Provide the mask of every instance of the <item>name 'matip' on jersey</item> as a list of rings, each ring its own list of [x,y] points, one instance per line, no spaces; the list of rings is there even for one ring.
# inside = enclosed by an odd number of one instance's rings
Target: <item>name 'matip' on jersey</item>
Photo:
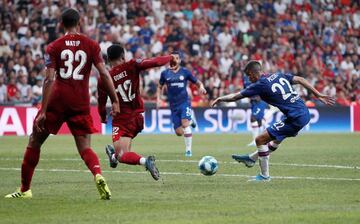
[[[293,75],[280,73],[274,73],[276,74],[262,75],[257,82],[253,83],[246,88],[241,91],[241,95],[245,97],[249,97],[259,95],[263,101],[267,102],[267,103],[279,108],[279,109],[286,117],[291,118],[296,118],[305,114],[309,113],[307,108],[303,100],[299,97],[298,93],[294,90],[292,86],[293,82]]]
[[[103,62],[102,57],[98,43],[83,35],[79,34],[67,34],[48,45],[46,49],[46,53],[44,56],[46,68],[54,68],[56,78],[50,100],[58,103],[65,102],[64,107],[73,109],[74,110],[84,109],[89,110],[89,104],[90,100],[89,93],[89,79],[92,66]]]
[[[197,83],[197,78],[193,76],[191,72],[187,69],[182,67],[176,72],[172,71],[174,70],[167,69],[162,72],[161,75],[159,82],[161,86],[162,85],[166,84],[167,86],[167,94],[169,103],[171,107],[179,105],[185,102],[191,101],[190,100],[187,91],[187,84],[188,80],[193,83]]]

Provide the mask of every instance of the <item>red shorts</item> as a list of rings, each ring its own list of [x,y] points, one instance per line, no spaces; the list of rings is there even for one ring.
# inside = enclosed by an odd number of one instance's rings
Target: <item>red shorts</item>
[[[144,125],[144,119],[142,114],[138,113],[137,113],[128,118],[129,119],[114,120],[112,126],[112,136],[113,142],[119,141],[120,137],[124,137],[135,138],[139,132],[140,133],[143,129]]]
[[[72,135],[76,136],[81,135],[91,134],[97,131],[95,127],[93,125],[93,121],[91,116],[88,112],[82,113],[80,112],[68,114],[54,111],[48,111],[46,113],[45,128],[52,134],[57,134],[63,123],[66,122],[72,134]]]

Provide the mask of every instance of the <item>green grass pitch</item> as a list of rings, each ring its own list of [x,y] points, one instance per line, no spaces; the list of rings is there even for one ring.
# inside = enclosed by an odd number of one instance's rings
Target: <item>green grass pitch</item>
[[[133,150],[144,155],[155,154],[158,168],[162,174],[162,180],[157,182],[140,166],[119,165],[116,169],[109,168],[103,146],[111,141],[111,136],[93,136],[92,145],[100,157],[104,175],[112,191],[112,199],[108,201],[99,201],[97,191],[91,175],[75,150],[75,145],[71,136],[54,136],[49,138],[42,149],[41,159],[34,176],[32,184],[33,198],[29,200],[3,199],[4,195],[13,191],[19,186],[21,160],[27,141],[26,137],[0,137],[0,223],[98,223],[213,223],[285,223],[310,223],[323,224],[347,223],[360,223],[360,134],[303,134],[285,141],[271,157],[270,174],[274,177],[271,182],[256,183],[247,181],[249,176],[257,175],[258,165],[250,169],[241,164],[234,163],[231,158],[232,153],[248,153],[254,149],[245,146],[250,140],[250,135],[225,134],[221,135],[195,135],[193,139],[193,158],[185,159],[183,139],[172,135],[140,135],[134,140]],[[210,177],[200,175],[197,166],[197,161],[204,155],[212,155],[220,162],[218,174]]]

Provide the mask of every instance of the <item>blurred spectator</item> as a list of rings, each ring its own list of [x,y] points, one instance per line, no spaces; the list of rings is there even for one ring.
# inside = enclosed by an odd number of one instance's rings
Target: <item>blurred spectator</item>
[[[42,96],[43,80],[41,77],[37,77],[36,79],[36,83],[32,88],[33,100],[33,104],[35,105],[41,102]]]
[[[32,90],[31,86],[27,83],[27,76],[23,74],[22,73],[19,77],[19,82],[17,84],[17,88],[20,94],[18,95],[20,96],[19,98],[20,102],[27,103],[31,101],[32,97]]]
[[[5,84],[4,76],[2,75],[0,75],[0,104],[2,104],[6,103],[7,99],[7,86]]]
[[[19,101],[20,97],[20,94],[17,87],[16,82],[16,78],[13,74],[13,76],[11,76],[9,82],[7,86],[7,101],[11,103],[15,103]]]

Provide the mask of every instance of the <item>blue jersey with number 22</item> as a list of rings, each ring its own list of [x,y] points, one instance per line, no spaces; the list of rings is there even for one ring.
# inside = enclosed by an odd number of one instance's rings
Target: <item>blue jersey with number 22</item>
[[[293,90],[292,86],[293,75],[280,73],[274,73],[276,74],[263,75],[257,82],[253,83],[243,90],[241,91],[241,95],[245,97],[249,97],[253,96],[258,95],[267,103],[279,108],[279,109],[288,119],[292,120],[294,125],[303,126],[308,123],[309,119],[309,112],[303,100],[299,96],[295,90]]]

